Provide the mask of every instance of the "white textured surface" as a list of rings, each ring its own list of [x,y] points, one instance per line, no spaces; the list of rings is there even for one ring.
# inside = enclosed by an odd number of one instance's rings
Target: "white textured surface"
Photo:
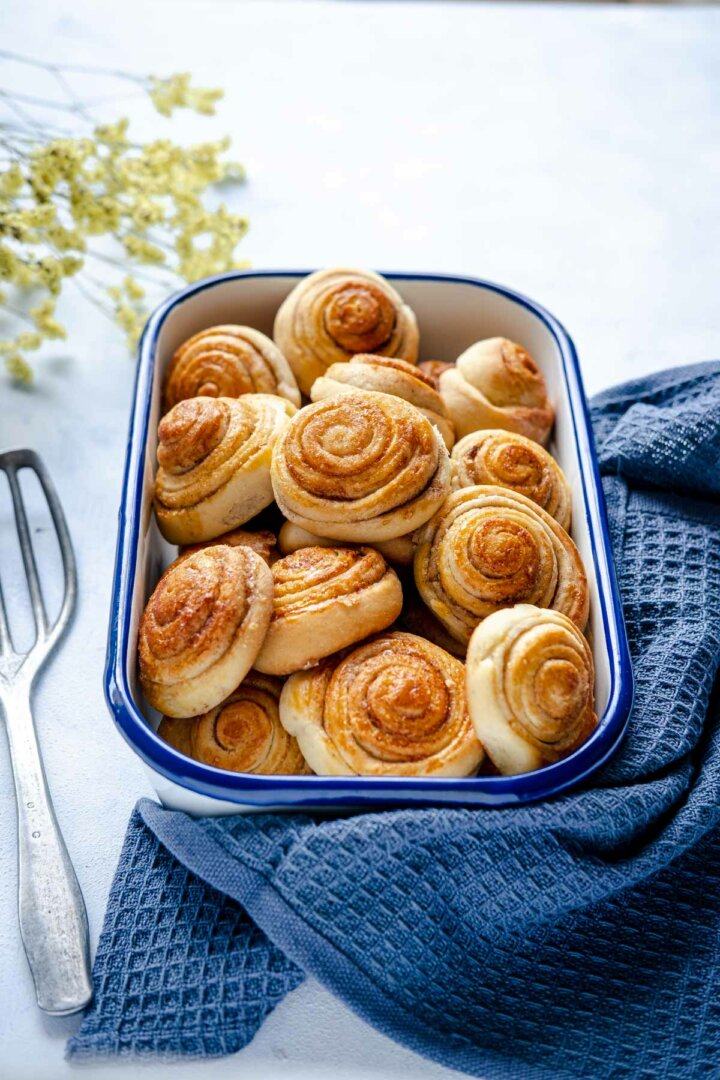
[[[717,175],[720,165],[720,13],[717,9],[405,3],[247,4],[191,0],[96,3],[11,0],[0,11],[2,46],[43,57],[162,73],[192,69],[199,83],[225,85],[228,95],[216,122],[177,117],[171,131],[197,138],[228,130],[251,177],[240,201],[253,223],[244,250],[256,266],[320,266],[343,261],[389,268],[468,272],[510,284],[550,307],[575,337],[589,391],[670,364],[706,358],[719,352]],[[143,771],[108,721],[101,686],[116,520],[132,371],[115,331],[79,301],[63,309],[72,337],[43,368],[31,395],[1,384],[0,445],[33,445],[49,464],[65,505],[79,560],[80,603],[73,629],[37,691],[37,721],[58,815],[86,897],[94,944],[128,815],[138,795],[150,794]],[[438,1077],[454,1075],[406,1052],[368,1028],[311,982],[288,997],[241,1056],[214,1063],[148,1067],[147,1076],[229,1076],[305,1078]],[[62,1057],[65,1039],[78,1022],[40,1017],[16,930],[14,810],[8,758],[0,747],[0,1074],[8,1080],[46,1080],[71,1074]],[[82,1069],[90,1077],[120,1073],[121,1065],[98,1065]]]

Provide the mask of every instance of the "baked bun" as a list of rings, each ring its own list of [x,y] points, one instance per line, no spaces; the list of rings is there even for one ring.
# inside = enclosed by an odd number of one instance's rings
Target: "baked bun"
[[[273,496],[270,478],[270,464],[274,442],[295,412],[294,406],[284,398],[263,394],[248,394],[238,399],[199,397],[182,401],[162,418],[158,431],[157,470],[154,502],[159,528],[168,542],[187,545],[215,538],[243,524],[272,502]]]
[[[311,773],[295,739],[286,732],[279,720],[279,699],[282,686],[281,681],[251,670],[237,689],[216,706],[199,716],[183,720],[174,720],[164,716],[157,733],[187,755],[214,767],[242,773],[294,775]]]
[[[458,442],[452,451],[453,485],[459,487],[482,485],[493,485],[514,490],[530,499],[549,513],[564,529],[569,530],[571,515],[571,492],[563,471],[553,457],[539,444],[518,434],[498,429],[488,429],[469,434]]]
[[[275,447],[272,460],[272,485],[279,508],[285,517],[313,533],[338,540],[373,543],[406,535],[430,518],[443,501],[450,485],[449,457],[439,432],[418,410],[396,397],[356,390],[306,407],[295,416]]]
[[[460,660],[464,661],[466,653],[466,645],[456,640],[422,600],[412,585],[405,585],[403,608],[397,623],[397,629],[402,630],[428,640]]]
[[[336,547],[338,542],[329,538],[316,536],[293,522],[287,521],[281,526],[278,536],[278,546],[281,553],[286,556],[305,547],[314,546]],[[389,564],[400,566],[408,566],[412,564],[414,555],[414,543],[413,534],[370,545],[378,551]]]
[[[313,383],[334,363],[345,361],[357,353],[372,353],[388,356],[396,356],[414,363],[418,353],[418,331],[414,314],[391,285],[379,275],[370,271],[339,268],[319,271],[302,279],[279,308],[274,325],[274,340],[288,360],[302,393],[308,394]]]
[[[376,550],[368,547],[351,548],[314,546],[304,548],[276,562],[272,569],[274,584],[273,612],[265,641],[255,663],[257,670],[276,675],[284,675],[315,665],[322,659],[390,625],[398,615],[402,606],[402,590],[397,576]]]
[[[191,741],[191,734],[194,718],[179,718],[163,716],[156,733],[166,742],[182,753],[189,757],[193,757]]]
[[[261,556],[270,567],[278,557],[277,540],[275,534],[267,530],[249,531],[241,529],[235,529],[220,536],[215,539],[198,544],[187,546],[180,549],[181,558],[207,547],[222,544],[232,547],[244,546],[249,548]]]
[[[246,547],[230,547],[217,545],[177,560],[164,573],[148,601],[140,623],[138,648],[140,682],[146,698],[153,707],[171,717],[190,717],[214,707],[238,685],[252,665],[265,637],[272,612],[273,582],[271,571],[261,557]]]
[[[467,709],[464,668],[458,660],[423,639],[401,632],[391,632],[366,642],[340,659],[334,658],[309,671],[293,674],[283,688],[280,705],[281,723],[296,738],[310,767],[320,775],[415,776],[466,776],[475,772],[484,758],[483,748],[471,725]]]
[[[199,332],[182,344],[172,358],[165,378],[164,401],[166,411],[182,400],[200,396],[236,398],[249,393],[262,393],[283,396],[298,408],[302,402],[294,376],[286,359],[272,340],[260,332],[247,326],[231,325],[218,325]]]
[[[417,367],[400,358],[379,356],[368,354],[357,354],[350,361],[331,365],[327,372],[313,383],[310,393],[311,401],[318,401],[357,389],[388,394],[402,399],[418,408],[439,430],[448,449],[452,448],[455,439],[453,423],[449,418],[446,406],[432,379]]]
[[[594,669],[592,653],[585,638],[572,621],[561,613],[528,605],[520,605],[491,615],[478,626],[471,637],[466,662],[467,692],[473,725],[490,758],[501,774],[509,775],[531,771],[566,756],[585,741],[597,725],[594,707]]]
[[[520,346],[504,338],[493,338],[475,343],[461,355],[453,367],[440,374],[440,390],[454,424],[457,440],[479,429],[500,428],[518,433],[543,444],[547,441],[554,419],[554,411],[548,397],[544,377],[530,354]]]
[[[417,366],[427,377],[431,379],[433,386],[439,390],[439,378],[443,371],[450,369],[455,365],[451,363],[434,359],[418,362]]]
[[[586,624],[589,604],[588,584],[581,558],[572,540],[553,518],[529,499],[510,490],[492,486],[476,486],[458,490],[449,496],[441,509],[420,533],[414,563],[415,583],[425,602],[458,641],[467,643],[476,625],[495,611],[519,603],[529,603],[561,611],[583,630]]]

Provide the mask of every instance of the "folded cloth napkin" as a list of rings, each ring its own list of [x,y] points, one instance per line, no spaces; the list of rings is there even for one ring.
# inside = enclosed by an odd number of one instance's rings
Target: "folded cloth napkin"
[[[142,1054],[209,1056],[231,1053],[247,1043],[268,1013],[308,972],[376,1028],[438,1062],[484,1078],[667,1077],[718,1075],[720,1070],[720,697],[713,689],[720,660],[720,362],[684,368],[627,384],[595,398],[592,411],[636,681],[636,699],[627,737],[612,761],[583,788],[545,803],[504,810],[412,809],[321,821],[306,815],[253,815],[196,820],[143,799],[133,814],[112,888],[94,970],[96,997],[69,1047],[69,1057]]]

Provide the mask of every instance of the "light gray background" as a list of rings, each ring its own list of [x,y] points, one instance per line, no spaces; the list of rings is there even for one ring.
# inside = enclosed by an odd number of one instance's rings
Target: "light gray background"
[[[720,354],[718,183],[720,168],[720,13],[717,9],[427,3],[237,3],[200,0],[98,2],[11,0],[0,11],[2,46],[36,56],[158,73],[191,70],[200,84],[223,85],[228,92],[217,119],[205,121],[180,114],[166,130],[176,138],[203,138],[228,131],[251,179],[237,201],[253,223],[243,251],[258,268],[354,263],[388,269],[459,271],[507,283],[542,302],[565,323],[577,343],[588,391],[665,366]],[[80,602],[74,627],[36,693],[37,722],[58,813],[86,897],[93,943],[97,941],[109,885],[130,811],[138,796],[151,794],[141,766],[113,729],[103,702],[101,684],[118,503],[133,369],[115,329],[76,297],[62,307],[71,335],[39,369],[36,389],[27,394],[0,380],[0,445],[33,445],[49,464],[65,505],[79,560]],[[248,1049],[220,1062],[147,1067],[147,1076],[306,1078],[449,1077],[453,1075],[394,1045],[355,1017],[312,981],[282,1003]],[[0,746],[0,1074],[7,1080],[42,1080],[70,1075],[63,1044],[78,1020],[49,1020],[38,1014],[17,931],[14,814],[11,776],[4,745]],[[88,1078],[120,1073],[122,1065],[84,1067]]]

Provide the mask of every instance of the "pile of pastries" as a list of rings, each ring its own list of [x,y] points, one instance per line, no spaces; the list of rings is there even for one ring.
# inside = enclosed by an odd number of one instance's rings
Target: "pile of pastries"
[[[200,331],[177,349],[166,374],[153,504],[161,534],[181,549],[148,600],[139,629],[139,674],[145,698],[164,715],[158,733],[182,753],[222,769],[265,774],[452,776],[527,772],[558,760],[578,747],[595,728],[593,658],[584,633],[588,618],[588,584],[579,553],[570,535],[571,499],[566,477],[546,448],[555,417],[542,373],[525,348],[499,337],[475,343],[452,364],[437,360],[420,362],[416,316],[388,280],[368,271],[331,268],[303,278],[278,309],[272,339],[247,326],[223,325]]]

